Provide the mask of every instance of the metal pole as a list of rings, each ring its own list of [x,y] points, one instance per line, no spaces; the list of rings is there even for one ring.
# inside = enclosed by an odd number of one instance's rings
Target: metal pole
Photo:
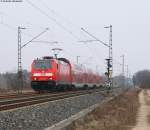
[[[110,29],[109,36],[109,55],[110,63],[111,67],[109,68],[110,70],[109,69],[110,73],[110,78],[109,76],[110,80],[110,84],[112,88],[113,86],[113,54],[112,41],[112,25],[109,26],[103,27],[105,28],[109,28]]]
[[[109,47],[109,55],[111,67],[110,66],[111,76],[110,78],[111,82],[111,87],[113,87],[113,55],[112,42],[112,25],[110,25],[110,34]]]
[[[22,72],[22,65],[21,52],[21,29],[23,28],[19,27],[18,28],[18,94],[20,91],[20,89],[22,93],[23,82],[23,78],[22,75],[23,77]]]
[[[112,64],[112,74],[113,72],[113,54],[112,41],[112,25],[110,25],[110,56]]]
[[[124,55],[122,55],[122,74],[124,78]]]
[[[22,67],[21,66],[21,31],[19,26],[18,29],[18,72],[20,72]]]
[[[122,71],[123,83],[123,88],[125,84],[124,81],[124,75],[125,77],[124,72],[124,55],[120,56],[122,57]]]
[[[111,69],[110,63],[110,59],[108,59],[110,58],[106,59],[107,63],[107,73],[106,71],[107,79],[107,86],[105,86],[109,88],[107,89],[110,89],[112,84],[111,85],[111,80],[110,67]]]
[[[128,64],[127,66],[127,79],[128,77],[129,69],[128,68]]]
[[[81,56],[77,56],[77,65],[79,62],[79,57]]]
[[[129,83],[129,73],[128,75],[129,71],[128,66],[127,64],[127,88],[129,85],[128,86]]]
[[[95,39],[94,42],[95,40],[98,41],[109,48],[109,56],[108,57],[110,58],[106,59],[107,61],[107,65],[109,61],[109,65],[110,63],[109,67],[109,75],[110,73],[109,77],[109,81],[112,88],[113,84],[113,80],[112,76],[113,72],[113,58],[112,43],[112,25],[109,25],[111,26],[107,26],[103,28],[109,28],[110,29],[109,40],[109,45],[104,42],[100,40],[96,37],[87,31],[83,28],[81,28],[81,30],[88,34],[90,36]],[[81,42],[85,42],[83,43],[87,42],[91,42],[94,40],[90,40],[86,41],[78,41]],[[110,66],[111,65],[111,68]]]
[[[96,73],[98,73],[98,65],[96,65]]]
[[[23,79],[22,64],[22,54],[21,56],[22,52],[21,54],[22,48],[23,48],[29,44],[29,43],[34,42],[32,41],[38,38],[38,37],[45,33],[48,29],[47,27],[43,32],[42,32],[33,38],[28,42],[22,46],[21,41],[22,43],[21,38],[21,30],[23,29],[27,29],[19,26],[18,27],[18,94],[20,91],[20,89],[22,94],[23,84]]]

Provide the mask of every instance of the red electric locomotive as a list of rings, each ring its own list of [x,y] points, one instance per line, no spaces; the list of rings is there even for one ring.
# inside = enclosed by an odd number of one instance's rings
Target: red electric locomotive
[[[41,59],[35,59],[32,64],[31,71],[31,87],[36,91],[50,90],[57,89],[68,89],[76,87],[95,87],[101,85],[101,77],[97,74],[91,72],[93,71],[86,70],[84,67],[75,65],[71,65],[71,64],[68,59],[62,58],[55,58],[46,56]]]

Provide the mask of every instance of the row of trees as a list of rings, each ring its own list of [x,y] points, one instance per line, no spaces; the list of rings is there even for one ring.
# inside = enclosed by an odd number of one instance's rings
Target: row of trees
[[[124,77],[126,76],[119,75],[114,77],[113,78],[113,86],[118,87],[132,87],[133,85],[132,79],[130,78]]]
[[[142,88],[150,88],[150,70],[141,70],[143,71],[138,71],[138,72],[134,74],[133,79],[133,81],[134,85],[138,86]]]
[[[138,71],[138,72],[134,74],[133,79],[134,80],[121,76],[122,75],[116,76],[113,78],[113,82],[114,86],[119,86],[117,87],[124,86],[133,86],[133,83],[136,87],[137,86],[144,88],[150,88],[150,70],[141,70],[143,71]],[[2,73],[4,74],[0,74],[0,91],[4,91],[7,90],[5,91],[12,90],[17,91],[20,87],[18,83],[18,77],[17,73]],[[23,72],[23,88],[21,89],[26,89],[30,88],[30,72],[29,72],[25,70]]]
[[[18,83],[18,74],[16,73],[9,73],[11,72],[7,73],[0,74],[0,90],[3,91],[8,90],[6,91],[11,90],[17,91],[20,87]],[[30,86],[30,73],[28,71],[24,70],[23,73],[23,87],[24,87],[23,89],[29,88]]]
[[[133,85],[138,87],[145,88],[150,88],[150,70],[142,70],[137,72],[133,75],[132,79],[124,77],[120,75],[121,76],[116,76],[113,78],[113,82],[114,86],[133,86]]]

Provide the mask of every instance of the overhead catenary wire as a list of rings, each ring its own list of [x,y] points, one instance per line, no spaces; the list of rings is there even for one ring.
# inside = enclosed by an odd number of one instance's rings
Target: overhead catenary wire
[[[29,0],[27,0],[25,1],[35,9],[45,16],[50,20],[52,21],[58,26],[71,35],[76,39],[79,40],[79,39],[73,32],[69,30],[55,19],[56,18],[51,17],[49,14],[44,11],[39,7]]]
[[[53,13],[60,17],[63,17],[61,15],[57,14],[54,10],[50,9],[47,5],[44,4],[45,7]],[[91,53],[91,49],[87,46],[90,51]],[[43,2],[41,0],[40,2],[43,4]],[[69,23],[71,23],[70,20]],[[80,29],[80,27],[77,28]],[[93,52],[92,55],[94,54],[95,55]],[[86,36],[85,34],[84,36]],[[95,41],[97,41],[96,39]],[[92,41],[93,41],[93,40],[92,39]],[[97,55],[96,54],[96,56],[97,56]],[[98,57],[97,58],[98,60]]]
[[[74,35],[71,31],[68,30],[66,27],[63,26],[61,23],[57,22],[57,20],[54,18],[51,17],[51,21],[53,19],[54,22],[57,23],[58,26],[59,26],[72,35]],[[40,9],[40,11],[42,11],[43,13],[42,14],[44,13],[45,16],[47,16],[50,19],[49,17],[50,17],[50,15],[48,15],[45,11],[42,10],[38,6],[36,6],[37,8],[36,9]],[[96,55],[96,57],[98,57],[98,55],[97,54],[94,54],[94,55]],[[31,5],[31,2],[28,0],[27,1],[30,2],[30,5]],[[91,50],[91,48],[89,48],[88,46],[89,50]],[[35,5],[32,3],[32,6]],[[78,38],[75,38],[78,39]],[[15,30],[16,31],[16,29]],[[56,13],[56,12],[55,13]],[[76,36],[75,36],[76,37]],[[91,52],[91,51],[90,51]],[[95,53],[95,52],[94,52]],[[92,55],[93,55],[93,54]]]
[[[18,29],[6,23],[2,22],[1,24],[0,22],[1,25],[9,29],[10,30],[15,31],[16,33],[17,30]],[[25,32],[23,34],[29,37],[34,37],[30,34]]]
[[[81,27],[74,23],[68,19],[67,19],[63,16],[61,16],[63,15],[57,12],[53,9],[51,8],[46,4],[42,1],[40,0],[36,0],[39,1],[41,4],[42,2],[43,7],[44,5],[46,9],[47,8],[51,13],[60,18],[64,20],[65,20],[66,23],[74,26],[81,34],[83,36],[87,38],[87,36],[82,32],[80,28],[81,28]]]
[[[54,44],[52,43],[57,44],[61,42],[55,41],[43,41],[41,40],[37,41],[33,41],[34,39],[32,41],[32,43],[41,43],[50,44]],[[0,23],[2,25],[10,30],[15,31],[16,33],[16,28],[8,24],[3,22],[4,23]],[[26,33],[24,32],[23,34],[29,37],[33,37],[34,36],[28,33]],[[31,43],[31,40],[30,41]],[[22,47],[23,47],[23,46],[22,45]]]
[[[88,46],[88,48],[90,51],[91,53],[91,50]],[[97,56],[97,54],[92,53],[93,56],[93,54]],[[57,22],[56,19],[53,19],[53,20]],[[42,14],[43,12],[39,7],[40,11],[42,11]],[[12,29],[16,31],[16,29],[14,28]],[[32,2],[32,6],[36,7],[33,5],[33,4]],[[44,13],[46,16],[47,14]],[[38,9],[37,6],[36,8]],[[31,2],[30,3],[31,5]],[[52,11],[52,10],[51,9],[51,11]],[[54,12],[54,11],[53,10],[53,12]],[[55,13],[56,15],[56,12]],[[49,16],[48,15],[48,17],[49,17]],[[11,28],[11,27],[10,26],[10,28]],[[84,36],[85,36],[85,35],[84,34]],[[92,50],[92,52],[93,52],[93,51]]]
[[[125,72],[128,78],[130,71],[130,69],[129,69],[127,64],[124,64],[124,65],[126,68],[124,71],[124,74]],[[118,67],[122,67],[123,65],[123,64],[118,61],[119,60],[114,59],[114,63],[112,64],[116,65],[115,64],[120,66]],[[122,74],[122,70],[122,68],[117,69],[119,68],[117,67],[114,69],[117,70],[121,71],[121,72],[118,73]]]
[[[0,24],[4,26],[13,31],[16,31],[16,28],[6,23],[2,22]]]
[[[104,45],[108,47],[109,47],[109,45],[99,39],[87,31],[83,28],[80,29],[82,30],[92,37],[96,40],[100,42]]]
[[[56,41],[32,41],[32,43],[47,43],[47,44],[51,43],[58,44],[60,42]]]
[[[8,28],[8,29],[16,32],[17,30],[17,28],[12,26],[12,25],[9,24],[5,22],[4,21],[3,17],[2,16],[0,24],[5,27]],[[31,34],[23,32],[25,33],[23,34],[29,37],[33,37]],[[8,15],[2,12],[0,12],[0,14],[3,14]]]
[[[6,17],[6,16],[11,18],[12,19],[14,20],[13,21],[17,22],[15,23],[20,23],[20,20],[17,19],[13,19],[13,17],[10,15],[3,12],[0,12],[0,14],[1,18],[0,16],[1,20],[0,18],[0,24],[7,24],[6,27],[7,25],[10,26],[12,28],[14,28],[15,32],[16,30],[16,28],[10,25],[9,25],[5,22],[3,21],[5,21],[4,16]],[[27,24],[27,26],[30,25],[32,25],[32,29],[34,26],[37,28],[43,29],[46,28],[40,25],[38,25],[34,23],[34,24],[28,21],[24,24]],[[28,27],[28,29],[29,29],[29,28]],[[12,29],[12,30],[13,30],[13,29]]]
[[[91,42],[96,42],[97,41],[101,43],[105,46],[109,48],[110,46],[96,37],[87,31],[83,28],[81,28],[81,30],[93,38],[94,38],[94,40],[90,40],[82,41],[77,41],[80,42],[86,43]]]

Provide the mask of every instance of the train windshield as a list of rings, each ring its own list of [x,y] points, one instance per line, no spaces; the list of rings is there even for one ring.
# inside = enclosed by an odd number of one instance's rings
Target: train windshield
[[[34,64],[35,65],[35,69],[48,69],[52,67],[51,62],[51,60],[36,60]]]

